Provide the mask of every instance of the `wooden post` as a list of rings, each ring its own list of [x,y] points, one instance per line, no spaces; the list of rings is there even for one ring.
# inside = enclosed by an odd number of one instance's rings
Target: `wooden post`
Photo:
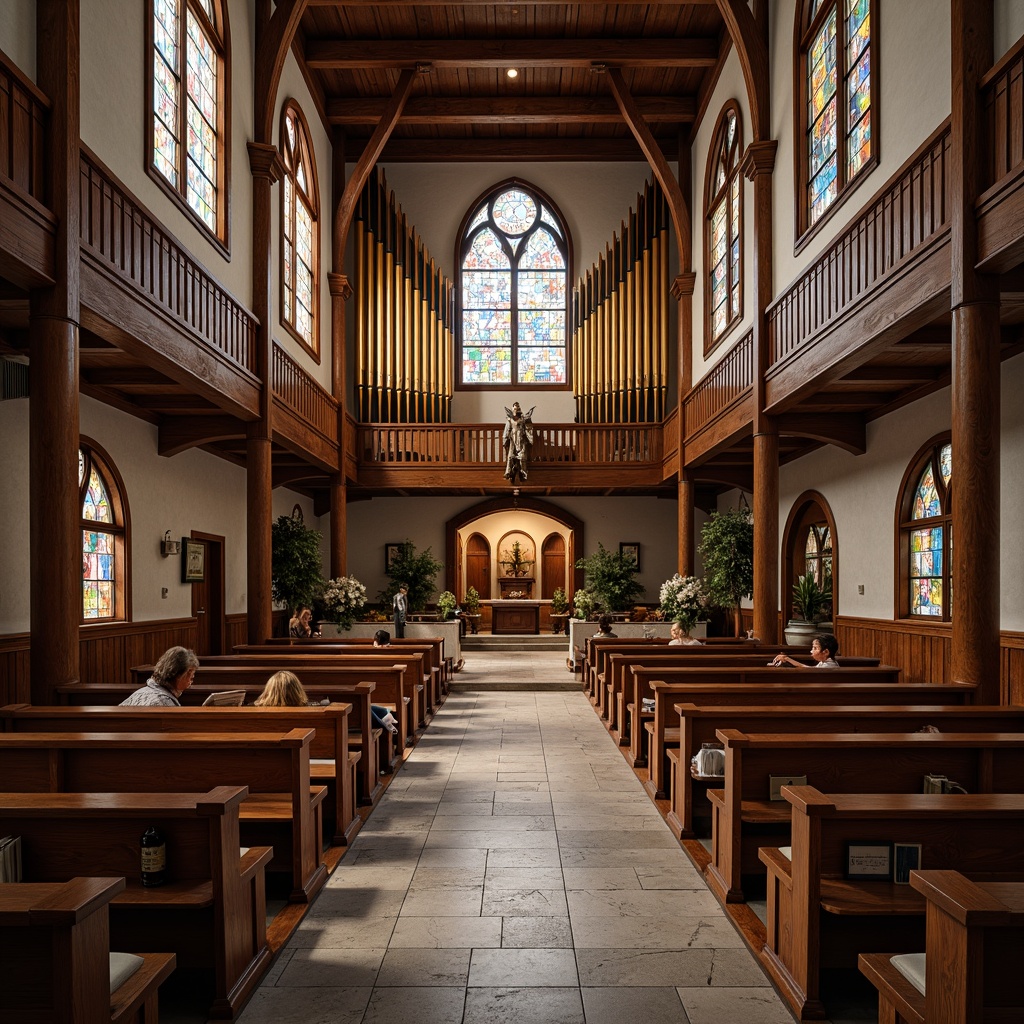
[[[983,187],[984,119],[979,84],[993,62],[993,0],[951,0],[952,72],[950,185],[951,209],[951,303],[953,315],[952,392],[952,445],[955,479],[952,490],[953,562],[953,594],[950,680],[978,685],[978,703],[1000,704],[999,604],[1001,551],[998,541],[1000,530],[1000,343],[998,283],[993,276],[976,273],[978,244],[975,202]]]
[[[693,576],[694,558],[694,487],[692,475],[689,470],[681,469],[679,474],[678,491],[678,573],[683,576]]]
[[[47,131],[47,190],[56,221],[54,286],[30,292],[30,345],[31,379],[29,456],[30,474],[30,616],[31,698],[33,703],[56,704],[56,685],[79,680],[79,625],[82,614],[82,542],[77,453],[79,444],[79,193],[80,155],[79,0],[40,0],[37,4],[37,82],[51,102]]]
[[[346,414],[347,406],[346,383],[347,342],[346,333],[346,303],[352,294],[352,286],[344,273],[345,242],[338,214],[345,191],[345,177],[344,134],[338,127],[332,131],[332,264],[334,271],[328,275],[331,303],[332,390],[337,405],[338,466],[336,474],[331,477],[330,540],[330,577],[344,576],[347,570],[347,491],[345,473],[346,449]]]

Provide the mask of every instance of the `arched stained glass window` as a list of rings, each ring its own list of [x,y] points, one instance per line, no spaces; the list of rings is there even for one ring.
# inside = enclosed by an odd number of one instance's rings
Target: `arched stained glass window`
[[[831,589],[832,577],[832,543],[829,525],[822,523],[808,527],[805,545],[805,574],[811,576],[822,589]]]
[[[907,473],[903,488],[901,526],[901,614],[947,620],[951,619],[952,603],[952,579],[951,575],[952,533],[950,486],[952,467],[951,445],[946,438],[931,442],[918,454]]]
[[[739,167],[742,151],[742,132],[739,111],[734,103],[728,103],[720,115],[710,152],[705,191],[705,264],[707,272],[705,294],[706,325],[704,351],[709,353],[742,315],[742,178]]]
[[[221,0],[150,0],[149,22],[151,38],[152,73],[147,84],[150,168],[157,181],[173,196],[201,226],[225,246],[227,239],[227,178],[226,173],[228,38],[225,6]]]
[[[114,620],[126,618],[126,512],[122,487],[104,454],[93,444],[83,442],[79,450],[79,478],[82,530],[82,621]]]
[[[569,252],[564,228],[558,212],[539,191],[518,181],[495,186],[469,213],[459,244],[461,331],[460,384],[510,386],[527,384],[565,386],[567,379],[567,337]]]
[[[318,230],[319,198],[316,170],[308,126],[300,109],[293,101],[284,105],[282,116],[281,145],[285,168],[281,209],[282,231],[282,323],[319,359],[318,319],[316,315],[319,271],[319,234]]]
[[[800,234],[817,224],[837,199],[869,166],[877,162],[876,144],[873,138],[871,61],[877,20],[874,16],[875,0],[805,0],[797,25],[798,80],[802,85],[797,98],[799,122],[803,128],[797,139],[802,151],[797,165],[802,168],[800,184],[804,194],[798,205]]]

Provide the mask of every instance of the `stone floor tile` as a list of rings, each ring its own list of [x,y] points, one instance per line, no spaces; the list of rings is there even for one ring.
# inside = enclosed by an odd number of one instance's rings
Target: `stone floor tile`
[[[389,948],[466,948],[501,947],[502,921],[500,917],[479,917],[401,917],[394,926]]]
[[[563,889],[490,889],[485,884],[482,911],[485,916],[496,915],[507,917],[567,917],[566,895]]]
[[[627,890],[572,891],[567,894],[570,915],[574,920],[587,917],[639,917],[652,918],[663,916],[674,918],[689,918],[721,914],[720,905],[711,892],[691,890],[650,891],[637,889]]]
[[[642,1021],[646,1024],[690,1024],[676,988],[668,987],[617,988],[613,987],[583,987],[581,992],[586,1018],[586,1024],[621,1024],[625,1022]],[[741,1024],[740,1019],[723,1017],[716,1024]],[[756,1018],[745,1018],[742,1024],[759,1024]]]
[[[374,990],[360,1024],[461,1024],[464,1010],[466,990],[463,986],[443,987],[378,988]]]
[[[351,989],[338,987],[297,989],[277,988],[264,985],[256,991],[238,1019],[238,1024],[361,1024],[373,990],[369,988]]]
[[[550,987],[545,989],[496,987],[492,988],[472,988],[468,990],[463,1024],[572,1024],[584,1024],[585,1020],[581,996],[578,987],[554,988]]]
[[[471,951],[467,948],[396,948],[388,951],[380,968],[376,983],[378,987],[453,986],[467,986]]]
[[[572,948],[572,932],[568,917],[505,917],[503,921],[501,946],[505,948]]]
[[[578,980],[575,956],[571,949],[530,948],[503,948],[499,949],[474,949],[470,967],[469,988],[484,987],[578,987]]]
[[[707,986],[696,988],[678,988],[679,997],[687,1014],[690,1024],[720,1024],[724,1021],[753,1022],[760,1024],[792,1024],[793,1017],[772,988],[728,988]]]
[[[706,983],[712,972],[713,961],[716,951],[711,949],[663,950],[613,949],[578,949],[576,953],[580,984],[584,987],[667,987],[697,986]]]
[[[563,873],[560,866],[542,867],[525,866],[499,867],[489,861],[485,877],[485,884],[488,890],[505,889],[564,889]]]
[[[451,886],[442,888],[412,888],[408,893],[401,908],[401,917],[470,917],[481,914],[481,903],[484,892],[484,886],[468,886],[460,887]]]
[[[487,868],[515,867],[519,868],[536,867],[559,867],[561,863],[559,851],[556,846],[544,849],[514,849],[492,848],[487,853]]]
[[[376,983],[380,967],[385,955],[386,949],[352,949],[319,948],[315,949],[297,949],[276,984],[281,987],[341,987],[364,988],[371,987]]]

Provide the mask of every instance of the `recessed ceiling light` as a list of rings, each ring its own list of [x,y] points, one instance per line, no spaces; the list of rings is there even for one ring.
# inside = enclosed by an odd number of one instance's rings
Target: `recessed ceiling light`
[[[516,67],[511,67],[506,70],[506,76],[510,79],[514,79],[518,77],[519,72]]]

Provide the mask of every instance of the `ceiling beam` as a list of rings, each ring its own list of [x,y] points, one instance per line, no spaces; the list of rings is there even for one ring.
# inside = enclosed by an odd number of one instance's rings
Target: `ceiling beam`
[[[579,124],[622,124],[623,120],[617,105],[610,97],[419,97],[410,99],[401,115],[400,124],[535,124],[556,123]],[[374,98],[334,98],[327,103],[327,116],[331,123],[341,125],[377,124],[391,98]],[[691,97],[642,96],[634,99],[645,120],[652,123],[692,123],[696,118],[697,102]]]
[[[453,69],[508,67],[527,68],[588,68],[596,64],[606,67],[679,68],[712,68],[716,63],[720,46],[717,38],[706,39],[692,38],[666,39],[649,38],[613,39],[596,37],[589,39],[574,38],[552,39],[500,39],[308,40],[304,56],[308,67],[319,70],[343,70],[385,68],[415,68],[419,65]]]
[[[855,455],[862,455],[866,450],[866,434],[864,417],[854,414],[840,414],[810,415],[798,414],[784,414],[778,418],[778,432],[832,444]]]
[[[506,6],[510,8],[552,5],[552,0],[504,0],[504,2],[493,0],[450,0],[443,6],[454,8],[485,6],[489,7]],[[365,8],[374,8],[381,6],[381,0],[308,0],[308,7]],[[641,5],[646,6],[679,6],[678,0],[615,0],[615,6]],[[423,6],[438,6],[438,0],[387,0],[387,7],[408,8]],[[583,8],[611,6],[602,0],[577,0],[577,5]],[[717,0],[687,0],[688,4],[713,6]]]
[[[555,138],[549,139],[498,138],[422,139],[405,138],[388,140],[379,159],[388,162],[450,162],[469,161],[480,162],[518,160],[545,161],[644,161],[644,154],[632,137],[619,139]],[[346,144],[346,161],[355,161],[365,147],[360,139],[351,139]],[[668,160],[677,159],[675,150],[662,145],[662,151]]]
[[[204,417],[200,419],[170,418],[162,422],[159,429],[158,452],[161,456],[170,457],[195,447],[212,444],[218,441],[244,439],[246,434],[245,425],[232,417]]]

